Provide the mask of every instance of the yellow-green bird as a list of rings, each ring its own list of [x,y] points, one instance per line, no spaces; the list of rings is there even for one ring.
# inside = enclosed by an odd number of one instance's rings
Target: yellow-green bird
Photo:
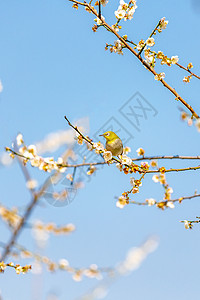
[[[123,144],[121,140],[115,133],[111,131],[108,131],[99,136],[103,136],[106,140],[106,144],[105,146],[106,150],[110,151],[111,152],[113,156],[117,156],[122,154],[123,152]]]

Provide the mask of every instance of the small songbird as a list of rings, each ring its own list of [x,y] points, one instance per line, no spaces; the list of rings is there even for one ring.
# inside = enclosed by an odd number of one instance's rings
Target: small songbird
[[[123,145],[121,140],[115,133],[111,131],[108,131],[99,136],[103,136],[106,140],[106,144],[105,146],[106,150],[110,151],[111,152],[113,156],[117,156],[122,154],[123,152]]]

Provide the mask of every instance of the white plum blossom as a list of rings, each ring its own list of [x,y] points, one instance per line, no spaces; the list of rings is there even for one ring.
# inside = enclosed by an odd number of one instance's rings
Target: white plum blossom
[[[149,50],[145,50],[144,53],[144,55],[146,59],[147,63],[152,63],[154,59],[154,55],[151,54]]]
[[[105,17],[101,16],[101,18],[100,20],[100,18],[97,17],[97,18],[93,20],[98,23],[97,24],[97,25],[101,25],[102,23],[102,22],[101,19],[102,19],[104,21],[105,21]]]
[[[122,49],[122,45],[123,45],[121,41],[120,40],[116,40],[118,41],[115,41],[115,46],[117,50],[117,51],[121,51]]]
[[[129,165],[129,167],[132,163],[132,159],[129,157],[125,155],[121,155],[121,162],[122,164]]]
[[[19,146],[21,146],[23,143],[23,137],[21,133],[19,133],[16,138],[17,144]]]
[[[70,181],[73,182],[73,178],[72,174],[67,174],[66,178]]]
[[[28,147],[28,151],[34,155],[32,156],[36,156],[37,150],[35,145],[29,145]]]
[[[130,184],[133,186],[135,186],[135,180],[132,176],[130,179]]]
[[[150,166],[148,162],[141,162],[141,167],[145,169],[149,170]]]
[[[149,38],[146,40],[146,44],[151,47],[155,45],[155,43],[154,38]]]
[[[114,25],[110,26],[113,27],[111,28],[117,32],[119,32],[119,28],[116,26]]]
[[[123,154],[129,154],[127,153],[131,152],[131,148],[126,146],[127,147],[123,148]]]
[[[134,179],[132,176],[130,179],[130,183],[133,187],[137,186],[135,187],[142,186],[142,182],[141,182],[138,184],[139,181]]]
[[[184,220],[184,223],[185,229],[189,229],[190,228],[189,223],[187,220]]]
[[[24,147],[22,147],[19,149],[19,153],[25,157],[25,158],[29,159],[33,159],[34,157],[35,156]]]
[[[121,172],[123,169],[122,165],[119,163],[117,163],[116,166]]]
[[[95,151],[98,155],[101,151],[104,151],[104,145],[100,142],[96,143],[94,143],[93,146],[94,149],[95,147]]]
[[[168,201],[166,205],[168,207],[172,209],[175,207],[174,203],[172,201]]]
[[[38,182],[37,181],[33,179],[29,179],[26,183],[26,187],[31,190],[36,188],[38,184]]]
[[[165,21],[165,17],[163,17],[160,21],[160,29],[163,29],[161,30],[166,29],[166,27],[168,23],[168,21]]]
[[[107,162],[111,160],[112,159],[112,155],[111,151],[104,150],[103,156],[105,161]]]
[[[57,160],[57,164],[63,164],[63,158],[61,157],[60,156]]]
[[[118,199],[117,203],[116,204],[117,207],[123,209],[121,208],[125,208],[124,207],[127,203],[126,202],[126,198],[124,196],[120,196]]]
[[[125,22],[127,20],[131,20],[133,17],[133,15],[137,7],[136,3],[137,2],[133,0],[129,1],[129,4],[127,4],[124,0],[120,0],[120,4],[117,10],[116,12],[115,10],[115,15],[117,19],[121,19],[120,20],[124,18]]]
[[[115,10],[115,14],[116,18],[121,19],[123,19],[125,17],[126,13],[126,11],[121,9],[119,11],[119,8],[116,12]]]
[[[120,6],[117,8],[120,9],[127,10],[128,9],[128,5],[127,2],[126,4],[124,0],[120,0]]]
[[[198,131],[200,132],[200,118],[198,118],[195,123],[195,125]]]
[[[100,0],[100,3],[105,7],[108,2],[108,0]]]
[[[134,12],[135,14],[135,9],[136,8],[132,7],[127,11],[127,13],[124,19],[126,21],[127,20],[131,20],[133,17]]]
[[[172,64],[176,64],[177,63],[179,59],[178,56],[172,56],[171,58]]]
[[[155,183],[159,182],[159,178],[160,180],[159,175],[153,175],[152,179]]]
[[[155,199],[151,198],[147,199],[146,198],[146,202],[148,203],[148,206],[152,206],[155,205],[156,202]]]
[[[160,81],[160,80],[165,78],[165,73],[163,72],[159,73],[161,74],[156,74],[154,78],[156,79],[154,80]]]
[[[69,266],[69,262],[65,259],[60,259],[59,262],[59,266],[61,269],[65,269]]]
[[[145,152],[143,148],[138,148],[136,151],[138,156],[144,156],[144,154]]]
[[[173,189],[170,187],[168,188],[167,189],[167,193],[172,194],[173,193]]]

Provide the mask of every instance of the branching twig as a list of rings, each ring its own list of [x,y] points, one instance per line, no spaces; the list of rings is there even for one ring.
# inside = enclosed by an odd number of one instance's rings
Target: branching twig
[[[195,194],[191,196],[187,196],[174,199],[166,200],[159,201],[155,201],[154,205],[155,203],[155,205],[161,203],[174,202],[172,203],[178,202],[180,203],[185,200],[190,200],[195,198],[200,197],[200,194]],[[148,204],[149,206],[148,201],[143,202],[135,201],[129,201],[130,204],[143,205],[144,205],[148,206]]]
[[[154,76],[158,75],[156,71],[132,48],[124,38],[119,35],[116,31],[101,18],[101,25],[103,26],[115,35],[126,47],[131,53],[137,57],[140,61]],[[165,80],[161,79],[160,81],[163,85],[165,87],[175,96],[176,100],[180,100],[185,107],[190,111],[195,118],[199,118],[198,114],[195,112],[191,105],[190,105],[177,93],[175,89],[170,86]],[[75,0],[69,0],[69,1],[74,3],[79,4],[86,7],[97,17],[99,17],[98,14],[98,13],[94,7],[90,5],[86,2],[83,3]]]
[[[176,155],[174,156],[154,156],[137,158],[133,158],[132,161],[152,160],[159,159],[200,159],[200,157],[198,156],[180,156]],[[71,164],[58,164],[58,167],[63,167],[74,168],[87,166],[98,165],[103,165],[108,163],[106,162],[91,162],[91,163]],[[196,167],[178,168],[173,168],[167,169],[166,168],[165,173],[172,172],[180,172],[185,171],[196,170],[200,169],[200,166],[194,166]],[[93,145],[93,142],[89,139],[84,136],[78,129],[78,128],[73,126],[67,118],[65,115],[65,118],[70,126],[76,130],[83,139],[92,145]],[[153,173],[160,173],[160,169],[156,170],[151,170],[145,171],[141,169],[139,169],[140,174],[141,173],[148,173],[146,174]],[[24,158],[24,159],[28,159],[26,157],[9,148],[5,148],[14,154]],[[112,160],[116,163],[120,163],[121,165],[121,161],[118,159],[113,157]],[[131,167],[125,164],[123,165],[127,167]]]
[[[154,34],[159,26],[160,26],[160,20],[157,25],[150,35],[149,38],[151,38]],[[141,49],[137,55],[140,56],[142,52],[146,46],[146,42],[143,47]]]
[[[11,248],[15,242],[19,234],[23,227],[23,226],[29,217],[38,200],[43,194],[47,188],[50,183],[51,183],[49,179],[43,184],[43,185],[39,191],[40,192],[35,193],[23,216],[20,221],[18,225],[13,232],[11,237],[10,240],[6,246],[2,255],[1,260],[5,260],[10,251]]]
[[[190,69],[183,66],[178,63],[176,63],[177,66],[183,69],[188,72],[193,76],[199,79],[200,79],[200,76],[199,76],[192,72],[191,71]]]
[[[101,20],[101,4],[100,0],[99,1],[99,17]]]
[[[174,168],[166,169],[164,173],[175,172],[180,172],[185,171],[196,170],[200,169],[200,166],[198,166],[194,167],[182,168],[176,169]],[[152,173],[160,173],[160,169],[156,170],[152,170],[144,171],[144,172],[149,174]]]

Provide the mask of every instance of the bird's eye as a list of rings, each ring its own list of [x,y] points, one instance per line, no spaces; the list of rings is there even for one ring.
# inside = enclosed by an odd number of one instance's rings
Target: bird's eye
[[[105,134],[108,136],[109,136],[109,133]]]

